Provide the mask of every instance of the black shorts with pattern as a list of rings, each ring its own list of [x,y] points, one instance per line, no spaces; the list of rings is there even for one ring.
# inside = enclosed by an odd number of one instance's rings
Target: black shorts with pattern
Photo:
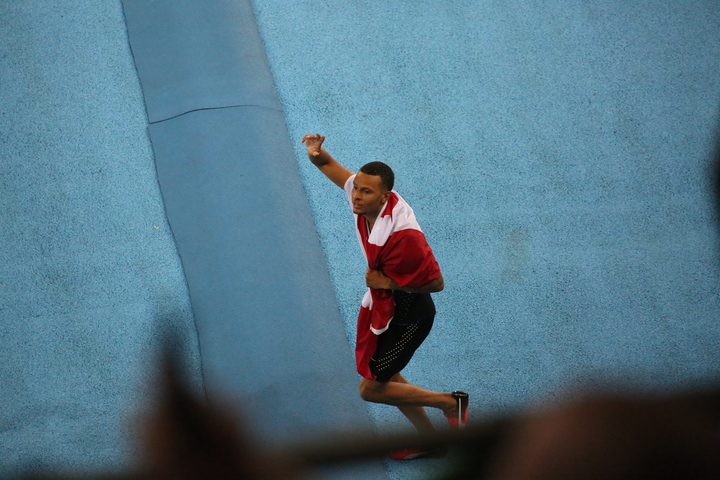
[[[396,306],[394,316],[388,329],[379,335],[376,350],[369,364],[371,372],[379,382],[387,382],[407,365],[417,349],[423,342],[432,328],[436,311],[430,294],[413,294],[397,291],[394,293]]]

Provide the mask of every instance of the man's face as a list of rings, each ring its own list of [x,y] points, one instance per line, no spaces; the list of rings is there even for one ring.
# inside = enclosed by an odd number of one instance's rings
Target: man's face
[[[352,200],[352,205],[353,213],[360,215],[368,215],[372,217],[376,217],[391,194],[382,186],[380,176],[368,175],[361,172],[358,172],[353,183]]]

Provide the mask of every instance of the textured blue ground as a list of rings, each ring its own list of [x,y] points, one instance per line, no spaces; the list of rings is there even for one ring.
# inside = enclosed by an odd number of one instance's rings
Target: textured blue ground
[[[203,4],[192,1],[160,0],[150,3],[137,0],[123,0],[123,4],[130,43],[148,111],[150,134],[161,191],[187,281],[202,353],[203,375],[208,401],[234,404],[245,420],[243,426],[255,432],[254,439],[258,448],[339,432],[371,432],[370,417],[357,392],[357,377],[325,260],[316,231],[250,2],[234,0],[220,0]],[[382,463],[376,461],[326,473],[327,478],[384,478]]]
[[[662,390],[717,381],[720,356],[718,241],[708,185],[709,164],[720,104],[720,7],[714,2],[541,2],[523,1],[383,2],[255,0],[253,4],[308,198],[310,202],[349,342],[354,339],[354,322],[363,287],[363,265],[344,196],[308,164],[299,138],[316,130],[328,135],[327,148],[351,169],[373,159],[387,160],[398,173],[397,188],[413,206],[442,266],[447,288],[435,297],[439,312],[435,330],[406,371],[409,380],[436,390],[467,389],[472,397],[471,418],[481,419],[521,408],[553,395],[569,382],[591,385],[610,380]],[[63,470],[120,468],[132,461],[129,419],[150,400],[145,386],[153,370],[153,353],[170,330],[180,342],[189,375],[201,387],[199,351],[187,289],[156,181],[146,116],[119,4],[70,1],[60,6],[28,1],[0,4],[0,253],[0,332],[1,352],[0,476],[37,466]],[[389,479],[426,478],[442,469],[442,461],[421,461],[408,464],[386,463]],[[391,407],[368,406],[378,431],[406,428],[404,420]]]
[[[309,164],[299,140],[306,133],[323,132],[327,149],[352,170],[371,160],[387,160],[399,174],[396,188],[412,204],[444,271],[446,290],[434,296],[439,310],[435,330],[406,370],[408,380],[436,390],[464,388],[471,392],[471,418],[480,419],[532,404],[573,383],[589,386],[612,380],[655,390],[718,381],[720,352],[717,239],[708,184],[708,170],[720,104],[720,8],[716,2],[503,2],[480,0],[441,2],[389,2],[254,0],[255,11],[328,263],[350,340],[363,286],[363,267],[344,196]],[[392,407],[369,407],[379,430],[404,425]],[[389,466],[392,478],[415,478],[427,466]]]
[[[23,2],[0,2],[0,288],[0,478],[32,469],[51,469],[57,472],[97,470],[112,471],[135,464],[136,417],[148,408],[159,346],[173,337],[192,384],[202,389],[198,343],[183,273],[164,212],[147,132],[147,118],[126,35],[120,2]]]

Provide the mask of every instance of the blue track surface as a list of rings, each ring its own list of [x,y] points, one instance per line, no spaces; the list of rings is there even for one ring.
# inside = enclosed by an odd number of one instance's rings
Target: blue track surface
[[[714,2],[504,2],[473,0],[440,3],[264,0],[202,3],[125,0],[128,33],[145,38],[132,46],[146,104],[145,113],[119,3],[64,2],[62,8],[32,1],[0,5],[0,246],[5,260],[0,266],[2,416],[0,476],[39,466],[62,470],[122,468],[134,462],[127,421],[152,398],[145,386],[161,337],[178,338],[189,377],[212,397],[242,398],[249,412],[261,411],[267,398],[281,398],[276,418],[255,417],[262,435],[274,438],[368,424],[366,411],[357,398],[350,354],[364,268],[344,196],[307,162],[300,137],[318,131],[328,135],[327,148],[352,170],[375,158],[389,162],[398,174],[397,188],[412,205],[443,268],[447,289],[436,296],[437,326],[405,373],[412,382],[435,390],[468,389],[472,395],[471,418],[485,418],[533,404],[573,381],[589,387],[610,380],[660,390],[718,381],[720,357],[718,238],[707,181],[720,103],[720,7]],[[441,471],[442,461],[371,466],[372,478],[427,478]],[[381,432],[407,426],[394,408],[369,405],[371,421]],[[322,406],[313,402],[314,388],[333,393]],[[297,335],[328,346],[321,353]],[[338,420],[327,415],[340,404],[346,409]],[[300,321],[328,334],[315,338]],[[158,194],[153,157],[165,200]],[[320,292],[306,288],[322,279]]]
[[[502,2],[477,0],[445,2],[387,2],[254,0],[255,11],[315,218],[349,336],[363,288],[363,266],[344,197],[308,162],[299,140],[305,133],[323,132],[328,150],[352,170],[371,160],[387,160],[397,171],[396,189],[412,204],[443,269],[447,289],[435,296],[438,312],[435,329],[406,371],[408,380],[436,390],[466,388],[471,394],[471,418],[479,419],[520,408],[552,396],[568,384],[594,385],[611,381],[659,390],[718,381],[720,354],[718,241],[709,185],[709,166],[720,103],[720,8],[716,2]],[[372,418],[383,429],[405,424],[393,408],[371,405]],[[395,465],[388,465],[391,478],[414,478],[430,466]]]
[[[129,49],[120,3],[72,1],[57,3],[28,1],[0,3],[0,304],[0,478],[30,470],[48,469],[59,473],[120,470],[136,464],[137,420],[151,402],[158,349],[172,337],[188,377],[200,393],[203,386],[197,335],[178,252],[168,226],[157,182],[140,87]]]
[[[209,5],[171,0],[150,3],[126,0],[124,6],[130,41],[149,111],[150,131],[161,189],[188,283],[202,353],[204,379],[209,400],[235,401],[261,442],[277,444],[333,432],[358,432],[371,429],[367,411],[357,394],[357,379],[332,287],[270,73],[249,2],[219,1]],[[380,477],[384,475],[378,461],[361,467],[332,474],[333,478]]]

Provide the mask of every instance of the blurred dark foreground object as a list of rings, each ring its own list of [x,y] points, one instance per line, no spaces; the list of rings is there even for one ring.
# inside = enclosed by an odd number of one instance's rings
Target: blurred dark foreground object
[[[310,442],[294,445],[275,451],[258,450],[246,431],[242,431],[238,426],[242,424],[231,409],[211,406],[193,396],[184,386],[172,362],[168,362],[165,369],[163,393],[155,414],[148,419],[142,444],[146,447],[144,469],[132,477],[136,479],[171,479],[180,480],[213,479],[274,480],[304,478],[312,478],[313,470],[331,465],[387,456],[390,450],[408,447],[423,447],[456,446],[472,450],[473,454],[490,451],[497,442],[502,428],[500,422],[468,428],[461,432],[445,432],[432,436],[420,436],[416,433],[384,437],[343,435],[327,436],[316,443]]]
[[[473,479],[505,480],[554,479],[611,480],[720,479],[720,390],[663,397],[600,394],[574,398],[538,411],[495,422],[477,423],[463,430],[442,432],[432,436],[408,435],[380,437],[335,436],[316,443],[304,443],[274,451],[261,451],[241,427],[232,409],[211,406],[193,396],[184,386],[173,364],[168,362],[158,408],[144,425],[143,466],[138,472],[119,476],[73,477],[112,480],[197,480],[204,479],[272,480],[311,479],[314,470],[325,466],[386,455],[390,450],[408,447],[444,446],[450,448],[447,473],[438,480]],[[46,475],[26,478],[42,479],[65,478]]]
[[[615,395],[607,394],[589,395],[515,420],[512,426],[505,432],[503,441],[498,447],[488,475],[484,477],[492,480],[549,479],[559,480],[572,479],[656,480],[671,479],[720,479],[720,390],[662,397],[653,397],[645,395]]]

